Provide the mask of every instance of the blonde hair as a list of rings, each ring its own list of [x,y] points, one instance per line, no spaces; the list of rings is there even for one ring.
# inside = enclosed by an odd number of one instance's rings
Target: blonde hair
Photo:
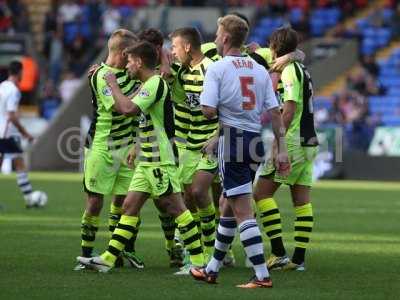
[[[138,37],[132,32],[128,30],[124,29],[116,29],[111,35],[108,41],[108,47],[110,52],[117,52],[122,51],[131,46],[136,42],[138,41]]]
[[[226,15],[226,16],[219,18],[217,23],[218,25],[223,27],[223,30],[227,32],[230,36],[231,44],[234,47],[240,47],[245,43],[249,31],[249,27],[245,21],[239,17],[235,15]]]

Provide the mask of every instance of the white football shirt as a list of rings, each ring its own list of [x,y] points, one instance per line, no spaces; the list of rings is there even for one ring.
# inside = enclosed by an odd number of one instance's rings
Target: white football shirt
[[[15,135],[19,135],[19,132],[15,126],[9,121],[8,114],[10,112],[17,112],[21,96],[19,89],[17,87],[12,81],[7,80],[0,83],[0,138],[7,138]]]
[[[225,56],[224,58],[210,65],[206,73],[200,100],[201,105],[213,107],[218,109],[220,121],[226,125],[248,131],[256,132],[260,132],[261,128],[260,116],[263,111],[278,107],[278,104],[272,87],[272,83],[268,73],[263,66],[260,65],[251,58],[246,56]]]

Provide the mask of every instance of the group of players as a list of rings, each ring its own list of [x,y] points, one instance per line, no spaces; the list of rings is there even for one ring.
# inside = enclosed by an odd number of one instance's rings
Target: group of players
[[[257,48],[254,44],[249,47],[244,46],[250,27],[245,17],[232,14],[219,19],[215,42],[202,45],[199,32],[193,28],[180,28],[170,34],[171,54],[163,48],[163,35],[155,29],[144,30],[137,36],[126,29],[115,30],[108,42],[109,53],[105,62],[91,70],[90,79],[94,117],[85,146],[84,186],[87,196],[86,208],[82,217],[81,238],[82,252],[75,270],[94,269],[103,272],[122,265],[124,259],[137,268],[143,268],[144,264],[135,251],[135,243],[140,226],[140,211],[147,199],[151,198],[158,209],[171,267],[182,267],[176,274],[190,274],[196,279],[215,284],[220,269],[226,260],[237,229],[245,252],[255,272],[254,278],[238,287],[247,288],[272,287],[268,269],[304,270],[305,252],[313,226],[313,217],[310,195],[313,161],[318,144],[313,123],[311,78],[301,61],[305,56],[297,49],[297,34],[291,28],[280,28],[271,35],[270,48]],[[295,250],[291,259],[287,256],[282,239],[282,225],[279,210],[273,196],[282,183],[289,184],[296,214],[295,229]],[[93,256],[93,248],[103,202],[104,195],[114,195],[109,214],[109,227],[111,238],[106,251],[98,256]],[[268,111],[275,139],[270,157],[265,157],[260,118],[262,111]],[[251,206],[254,198],[262,226],[271,243],[271,256],[265,261],[262,237]],[[182,247],[188,255],[187,262],[182,259]],[[275,97],[274,86],[279,97],[280,101]],[[258,181],[254,181],[258,169]]]

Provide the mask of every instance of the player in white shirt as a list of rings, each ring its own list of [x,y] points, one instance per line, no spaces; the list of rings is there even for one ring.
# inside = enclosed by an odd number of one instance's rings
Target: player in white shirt
[[[28,139],[28,141],[32,141],[33,137],[29,134],[19,121],[17,113],[21,95],[17,85],[21,79],[22,69],[22,64],[18,61],[14,61],[10,63],[8,70],[9,74],[8,79],[0,83],[0,167],[3,159],[3,155],[8,155],[12,158],[14,167],[17,173],[17,183],[24,196],[26,207],[31,207],[30,197],[32,192],[32,187],[30,183],[22,154],[22,150],[20,144],[21,137]]]
[[[238,227],[241,241],[247,256],[252,264],[256,275],[248,282],[237,287],[243,288],[262,288],[273,287],[265,261],[262,238],[251,207],[252,185],[257,167],[264,159],[264,149],[260,133],[261,129],[260,115],[265,109],[270,112],[273,130],[277,144],[278,152],[276,156],[277,171],[286,176],[290,170],[290,166],[287,154],[283,125],[277,101],[273,92],[271,80],[266,70],[251,58],[243,55],[240,50],[248,34],[248,25],[239,17],[232,15],[228,15],[218,20],[218,28],[215,42],[219,53],[223,59],[211,65],[208,70],[205,77],[203,91],[200,97],[203,114],[208,118],[212,118],[218,114],[221,125],[218,152],[220,174],[222,178],[224,195],[227,199],[222,209],[219,226],[217,231],[214,254],[207,266],[203,269],[193,268],[191,274],[195,279],[215,283],[220,268]]]

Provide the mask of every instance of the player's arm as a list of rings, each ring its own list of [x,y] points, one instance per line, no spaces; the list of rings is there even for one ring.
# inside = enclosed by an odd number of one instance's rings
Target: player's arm
[[[7,101],[6,106],[7,113],[8,119],[17,129],[21,134],[24,137],[30,141],[32,141],[33,137],[31,136],[20,122],[18,116],[17,112],[20,98],[20,96],[19,92],[15,92],[10,95]]]
[[[203,90],[200,96],[200,102],[203,115],[208,119],[212,119],[218,116],[218,111],[217,109],[219,101],[219,85],[220,85],[218,76],[215,71],[214,65],[211,65],[208,69],[206,73],[203,85]]]
[[[283,85],[284,91],[282,99],[284,103],[282,115],[283,122],[286,129],[290,128],[290,126],[294,118],[297,106],[297,102],[300,101],[300,93],[301,83],[297,77],[295,73],[295,68],[294,63],[284,69],[281,76],[281,80]]]
[[[9,111],[8,114],[8,119],[18,130],[22,135],[24,137],[30,141],[34,140],[33,139],[33,137],[28,133],[24,127],[20,122],[16,112],[14,111]]]
[[[140,108],[134,103],[132,101],[130,97],[124,95],[118,85],[117,80],[115,74],[111,72],[107,72],[104,77],[109,87],[111,88],[112,96],[114,100],[114,107],[116,111],[125,115],[131,116],[132,115],[136,115],[140,112]]]
[[[287,150],[286,140],[285,138],[286,132],[280,111],[278,102],[273,89],[271,80],[267,73],[266,75],[267,78],[266,83],[267,85],[264,91],[265,91],[264,108],[270,113],[272,129],[275,139],[273,146],[272,154],[279,174],[283,176],[289,175],[290,171],[290,165]]]
[[[272,72],[282,72],[283,69],[289,64],[296,61],[303,62],[305,58],[305,53],[299,49],[296,49],[296,50],[280,57],[276,58],[275,61],[270,70]]]

